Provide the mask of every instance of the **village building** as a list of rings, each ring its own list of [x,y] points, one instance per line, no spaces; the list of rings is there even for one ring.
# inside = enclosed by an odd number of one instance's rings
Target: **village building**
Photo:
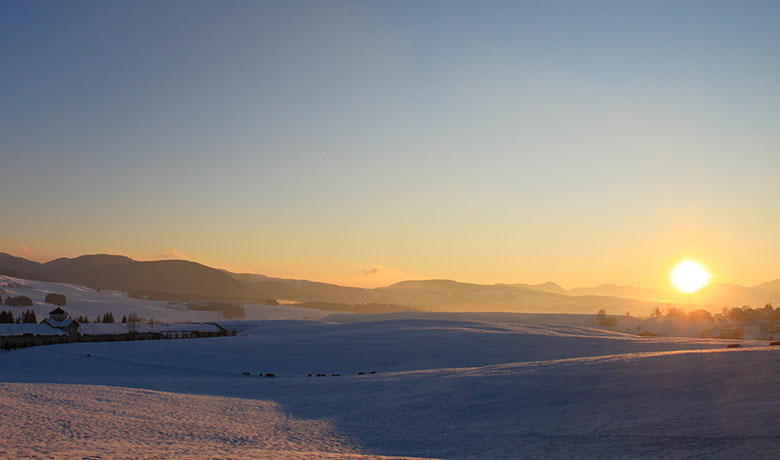
[[[78,330],[79,324],[75,320],[69,319],[61,321],[57,321],[47,318],[40,322],[40,324],[45,324],[53,328],[57,328],[65,332],[69,335],[74,337],[78,336]]]
[[[66,332],[70,337],[78,337],[78,331],[79,323],[70,318],[70,315],[60,307],[59,307],[49,313],[49,317],[42,320],[39,324],[45,324],[51,327],[60,329]]]
[[[49,312],[49,319],[53,320],[54,321],[64,321],[68,319],[70,319],[70,315],[64,310],[60,307],[57,308]]]

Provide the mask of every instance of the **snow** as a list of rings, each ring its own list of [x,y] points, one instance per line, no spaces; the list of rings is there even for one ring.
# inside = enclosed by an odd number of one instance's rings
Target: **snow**
[[[123,323],[83,323],[79,325],[78,330],[79,334],[88,336],[99,335],[113,335],[126,334],[129,332],[128,325]]]
[[[116,320],[134,313],[147,320],[153,319],[157,322],[218,322],[223,318],[219,312],[209,311],[188,310],[185,304],[132,298],[121,292],[108,290],[97,291],[88,287],[71,284],[26,280],[0,275],[0,285],[4,286],[5,296],[26,296],[32,299],[35,304],[31,307],[13,307],[2,305],[0,309],[12,311],[17,317],[30,308],[34,311],[39,321],[48,317],[49,313],[57,307],[44,301],[47,293],[66,294],[67,304],[62,308],[75,319],[80,316],[87,316],[90,321],[94,321],[97,316],[111,312]],[[269,306],[250,304],[243,304],[247,319],[255,320],[274,319],[306,319],[317,320],[331,313],[312,309],[287,306]]]
[[[217,333],[222,330],[214,324],[186,323],[177,323],[173,324],[167,323],[154,323],[135,324],[135,332],[141,333],[154,332],[199,332]],[[127,323],[85,323],[79,325],[78,332],[83,335],[113,335],[126,334],[130,331]]]
[[[692,338],[648,338],[576,324],[564,324],[562,317],[524,317],[487,313],[459,315],[407,313],[387,315],[330,315],[319,321],[236,321],[224,325],[241,331],[238,336],[203,339],[91,343],[45,346],[0,353],[0,404],[11,409],[0,413],[6,441],[0,457],[17,458],[34,454],[47,458],[137,458],[139,454],[186,458],[371,458],[383,456],[460,459],[577,458],[776,458],[780,453],[780,389],[774,383],[780,369],[780,349],[759,341],[741,341],[742,348],[727,349],[729,341]],[[307,377],[311,373],[324,373],[328,377]],[[259,377],[271,371],[276,378]]]
[[[63,328],[69,326],[73,323],[73,320],[69,320],[57,321],[47,318],[44,321],[50,326],[56,328]]]
[[[725,347],[734,341],[698,338],[710,322],[697,323],[667,317],[644,319],[616,314],[614,328],[599,327],[595,315],[409,312],[369,315],[328,312],[294,307],[245,304],[246,320],[218,322],[227,329],[239,331],[238,336],[201,339],[84,343],[32,347],[0,354],[0,423],[5,429],[0,458],[302,458],[432,458],[467,459],[566,458],[774,458],[780,456],[780,390],[774,383],[780,370],[780,347],[768,347],[766,341],[745,340],[737,350]],[[82,286],[22,280],[0,276],[6,295],[26,295],[36,302],[32,308],[41,320],[55,307],[42,301],[48,292],[66,294],[68,314],[92,318],[110,311],[116,318],[133,313],[156,320],[154,324],[137,324],[137,331],[215,331],[218,312],[188,311],[184,305],[130,298],[114,290],[98,292]],[[126,334],[127,324],[82,323],[81,334]],[[44,324],[0,324],[0,332],[26,330],[65,334]],[[645,330],[672,337],[636,337]],[[18,315],[28,307],[4,307]],[[276,378],[259,377],[272,372]]]
[[[121,458],[169,458],[206,459],[223,458],[227,451],[232,458],[251,459],[356,459],[381,457],[356,455],[328,421],[302,420],[287,415],[277,403],[175,394],[142,390],[73,385],[0,384],[0,401],[4,438],[0,445],[0,458],[108,459]]]

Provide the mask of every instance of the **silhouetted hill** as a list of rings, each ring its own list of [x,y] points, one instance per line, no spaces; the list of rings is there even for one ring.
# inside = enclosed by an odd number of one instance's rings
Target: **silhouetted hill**
[[[549,281],[548,282],[534,285],[530,284],[520,283],[516,283],[510,285],[512,286],[541,291],[561,294],[565,294],[568,292],[556,283]]]
[[[145,262],[135,261],[127,257],[112,255],[87,255],[74,258],[61,258],[42,264],[0,253],[0,273],[17,277],[23,270],[29,279],[79,284],[98,289],[109,289],[132,293],[142,293],[150,296],[188,299],[199,298],[249,300],[257,301],[259,295],[255,291],[221,271],[194,262],[179,260],[172,260]]]
[[[242,298],[249,299],[257,297],[257,293],[219,270],[193,262],[181,260],[166,260],[162,261],[139,262],[135,261],[106,266],[98,270],[92,270],[81,275],[81,282],[89,287],[111,289],[127,292],[142,291],[156,293],[183,293],[206,296],[214,296],[222,298]]]
[[[569,295],[587,295],[610,296],[638,299],[648,301],[662,301],[670,299],[670,295],[667,293],[633,286],[610,284],[603,284],[595,287],[578,288],[574,288],[564,292]]]
[[[688,295],[690,302],[695,303],[712,306],[711,310],[716,311],[725,306],[732,307],[736,307],[747,305],[755,308],[764,306],[767,303],[773,303],[776,307],[780,302],[780,286],[776,279],[775,281],[764,283],[750,287],[727,283],[714,283],[704,287],[700,291]]]
[[[234,273],[223,269],[219,270],[227,274],[233,278],[241,282],[248,284],[263,282],[268,281],[294,281],[290,279],[276,278],[267,276],[262,274],[246,273]]]
[[[252,288],[261,293],[264,298],[291,300],[300,302],[317,301],[352,304],[376,301],[376,295],[369,289],[342,286],[305,280],[275,280],[273,281],[262,281],[249,284]]]
[[[751,287],[754,289],[758,289],[766,291],[775,292],[780,292],[780,279],[775,279],[777,280],[770,281],[753,286]]]
[[[524,284],[503,284],[487,285],[468,283],[462,283],[450,280],[419,280],[400,282],[384,288],[377,288],[373,290],[383,295],[382,302],[407,305],[420,308],[433,308],[451,311],[503,311],[547,313],[560,312],[590,313],[602,308],[611,309],[614,313],[630,311],[642,314],[649,314],[655,304],[637,300],[606,296],[572,296],[534,289]],[[550,288],[549,284],[545,283],[544,287]]]
[[[53,280],[72,283],[85,284],[84,280],[90,273],[114,266],[134,263],[135,261],[127,257],[114,255],[100,254],[96,255],[86,255],[73,258],[59,258],[40,265],[40,273],[45,277]]]
[[[41,265],[39,263],[5,253],[0,253],[0,273],[10,276],[18,277],[28,279],[39,279],[37,273]]]

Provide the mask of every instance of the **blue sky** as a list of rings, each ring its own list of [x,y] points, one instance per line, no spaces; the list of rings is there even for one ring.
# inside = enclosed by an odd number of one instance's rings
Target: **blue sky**
[[[780,3],[765,2],[4,2],[0,2],[0,180],[6,217],[16,222],[0,228],[0,250],[41,260],[92,252],[117,252],[144,259],[175,254],[225,268],[366,285],[379,284],[406,277],[442,277],[481,282],[556,281],[569,285],[615,282],[660,286],[671,263],[683,257],[699,258],[723,279],[751,284],[780,276],[780,251],[777,244],[780,151]]]

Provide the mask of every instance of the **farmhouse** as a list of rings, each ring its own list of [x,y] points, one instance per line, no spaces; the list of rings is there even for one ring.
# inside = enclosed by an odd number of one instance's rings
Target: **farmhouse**
[[[61,308],[59,307],[49,313],[49,317],[42,320],[39,324],[45,324],[51,327],[60,329],[66,332],[70,337],[78,337],[78,331],[79,323],[70,318],[69,314]]]
[[[70,318],[70,315],[64,310],[60,307],[57,308],[49,312],[49,319],[56,321],[64,321]]]

